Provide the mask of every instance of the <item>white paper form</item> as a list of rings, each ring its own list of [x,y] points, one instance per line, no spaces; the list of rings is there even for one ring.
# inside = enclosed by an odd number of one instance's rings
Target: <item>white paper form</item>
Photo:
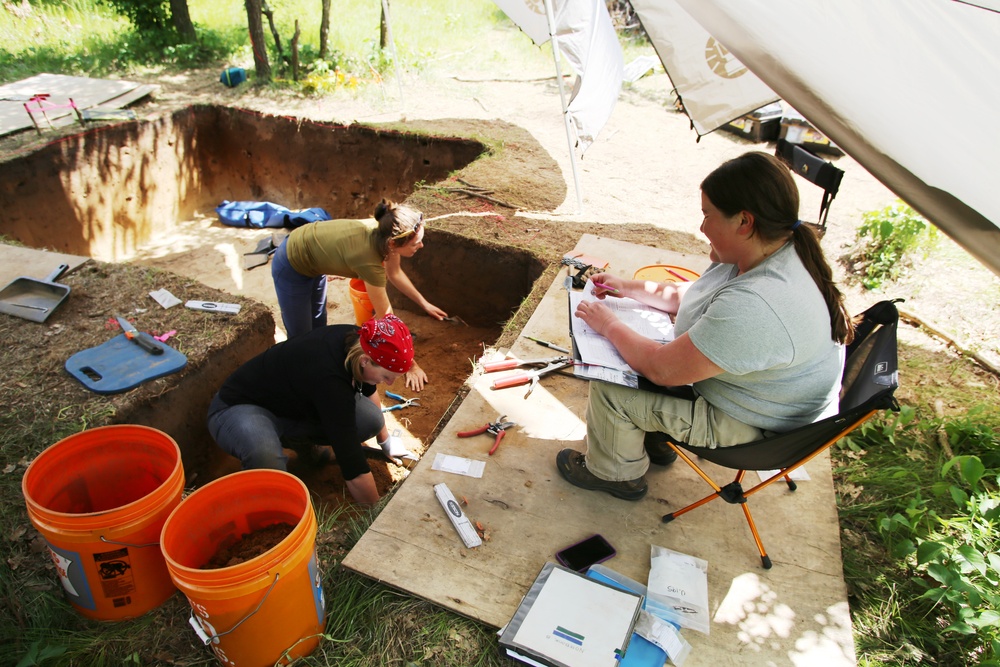
[[[594,285],[589,279],[583,290],[579,292],[569,291],[570,307],[571,331],[582,361],[586,364],[594,365],[635,374],[633,371],[610,342],[574,314],[581,301],[599,301],[594,295]],[[630,298],[620,298],[610,297],[600,301],[616,314],[618,318],[633,330],[645,337],[664,343],[669,342],[674,339],[673,325],[668,314]]]
[[[789,473],[789,477],[794,481],[807,481],[811,479],[804,465]],[[775,470],[765,470],[757,471],[757,473],[762,483],[779,472],[776,468]]]

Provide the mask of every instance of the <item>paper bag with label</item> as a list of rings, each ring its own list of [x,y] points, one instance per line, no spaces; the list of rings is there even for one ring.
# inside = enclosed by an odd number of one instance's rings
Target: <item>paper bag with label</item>
[[[675,623],[683,627],[709,634],[710,624],[707,587],[707,561],[665,548],[651,545],[651,567],[648,580],[646,610],[658,617]]]

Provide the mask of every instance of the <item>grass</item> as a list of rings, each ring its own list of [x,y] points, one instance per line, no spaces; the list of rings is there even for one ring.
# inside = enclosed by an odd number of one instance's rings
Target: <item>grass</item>
[[[973,373],[968,363],[906,347],[901,362],[907,410],[902,420],[875,420],[835,448],[834,458],[845,572],[860,665],[867,667],[928,664],[940,665],[995,664],[997,622],[991,615],[989,588],[997,586],[992,508],[998,500],[996,451],[1000,419],[995,408],[974,409],[990,395],[981,373]],[[9,549],[0,566],[0,664],[34,665],[217,664],[209,652],[191,641],[186,602],[179,595],[141,619],[111,624],[85,620],[66,603],[52,567],[25,517],[19,481],[29,460],[52,442],[102,420],[100,415],[32,405],[31,397],[7,404],[0,420],[0,533]],[[137,35],[93,0],[67,0],[0,5],[0,82],[14,81],[42,72],[97,76],[124,76],[138,70],[169,71],[192,66],[252,65],[242,1],[191,0],[190,9],[202,43],[197,49],[174,44],[162,37]],[[327,637],[304,665],[501,665],[493,630],[344,570],[338,563],[371,522],[373,514],[344,515],[321,510],[319,548],[328,603]],[[393,0],[394,36],[401,68],[411,74],[446,68],[507,74],[551,67],[551,52],[536,47],[516,31],[490,0]],[[377,50],[379,6],[336,0],[326,70],[310,60],[314,72],[340,69],[359,78],[362,88],[392,74],[391,62]],[[285,45],[298,18],[305,54],[318,51],[317,0],[271,0]],[[938,400],[956,408],[943,417],[935,405]],[[12,378],[8,381],[32,386],[36,378]],[[951,540],[957,548],[930,553]],[[906,379],[920,376],[927,381],[909,386]],[[976,479],[974,459],[986,471]],[[969,510],[973,498],[984,511]],[[946,467],[956,456],[962,465]]]
[[[46,72],[103,77],[139,71],[167,71],[197,66],[222,65],[253,67],[253,54],[248,40],[244,3],[233,0],[222,2],[189,0],[189,9],[198,34],[198,45],[181,44],[170,35],[140,34],[96,0],[68,0],[64,2],[36,2],[27,6],[11,2],[0,6],[0,35],[5,47],[0,53],[0,84]],[[496,65],[501,58],[506,66],[516,69],[525,62],[536,61],[544,54],[526,37],[505,44],[503,53],[483,47],[478,38],[491,33],[498,24],[517,31],[495,4],[487,0],[436,0],[432,2],[393,1],[390,26],[400,69],[418,73],[426,64],[452,60],[469,69]],[[297,21],[300,30],[299,55],[306,71],[341,71],[360,80],[376,81],[395,72],[391,49],[383,53],[379,47],[380,4],[333,0],[328,41],[329,54],[325,62],[318,62],[320,13],[317,0],[270,0],[283,54],[287,57]],[[263,28],[276,81],[288,80],[290,74],[282,69],[267,20]]]
[[[966,564],[980,558],[986,585],[994,589],[998,575],[985,565],[997,559],[996,516],[978,517],[971,505],[996,506],[1000,501],[997,484],[1000,417],[992,407],[973,407],[966,415],[943,418],[927,414],[928,408],[905,407],[897,418],[873,420],[840,443],[833,453],[842,533],[845,577],[848,585],[860,664],[868,666],[997,664],[995,601],[977,592],[971,599],[940,600],[936,595],[975,589],[979,583],[957,580],[975,570]],[[936,576],[933,561],[921,556],[918,544],[955,540],[961,548],[969,550],[969,560],[954,556],[944,561],[942,574],[955,573],[955,581]],[[949,464],[957,457],[972,457],[988,466],[980,481],[958,473]],[[982,629],[960,628],[955,624],[972,614],[990,613]],[[968,530],[959,530],[972,516],[979,522]],[[962,500],[972,497],[972,505]]]

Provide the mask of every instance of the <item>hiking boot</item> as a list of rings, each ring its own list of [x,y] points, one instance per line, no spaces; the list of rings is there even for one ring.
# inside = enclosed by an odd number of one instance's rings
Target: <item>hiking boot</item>
[[[677,453],[667,445],[667,435],[659,432],[646,432],[644,439],[644,448],[652,464],[663,466],[667,466],[673,463],[678,457]]]
[[[563,449],[557,456],[557,469],[564,479],[573,485],[584,489],[604,491],[618,498],[634,501],[639,500],[644,497],[648,489],[644,477],[628,481],[606,481],[596,476],[587,469],[584,454],[571,449]]]

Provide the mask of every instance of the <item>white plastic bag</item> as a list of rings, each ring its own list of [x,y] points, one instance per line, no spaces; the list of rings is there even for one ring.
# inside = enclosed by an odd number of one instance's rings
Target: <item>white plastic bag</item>
[[[683,627],[709,634],[710,624],[707,585],[707,561],[662,547],[651,545],[651,567],[648,580],[646,610],[654,615]]]
[[[672,663],[677,667],[682,667],[684,662],[692,650],[691,646],[681,635],[679,630],[672,624],[663,620],[644,610],[639,613],[639,618],[634,628],[634,632],[661,649],[666,653]]]

